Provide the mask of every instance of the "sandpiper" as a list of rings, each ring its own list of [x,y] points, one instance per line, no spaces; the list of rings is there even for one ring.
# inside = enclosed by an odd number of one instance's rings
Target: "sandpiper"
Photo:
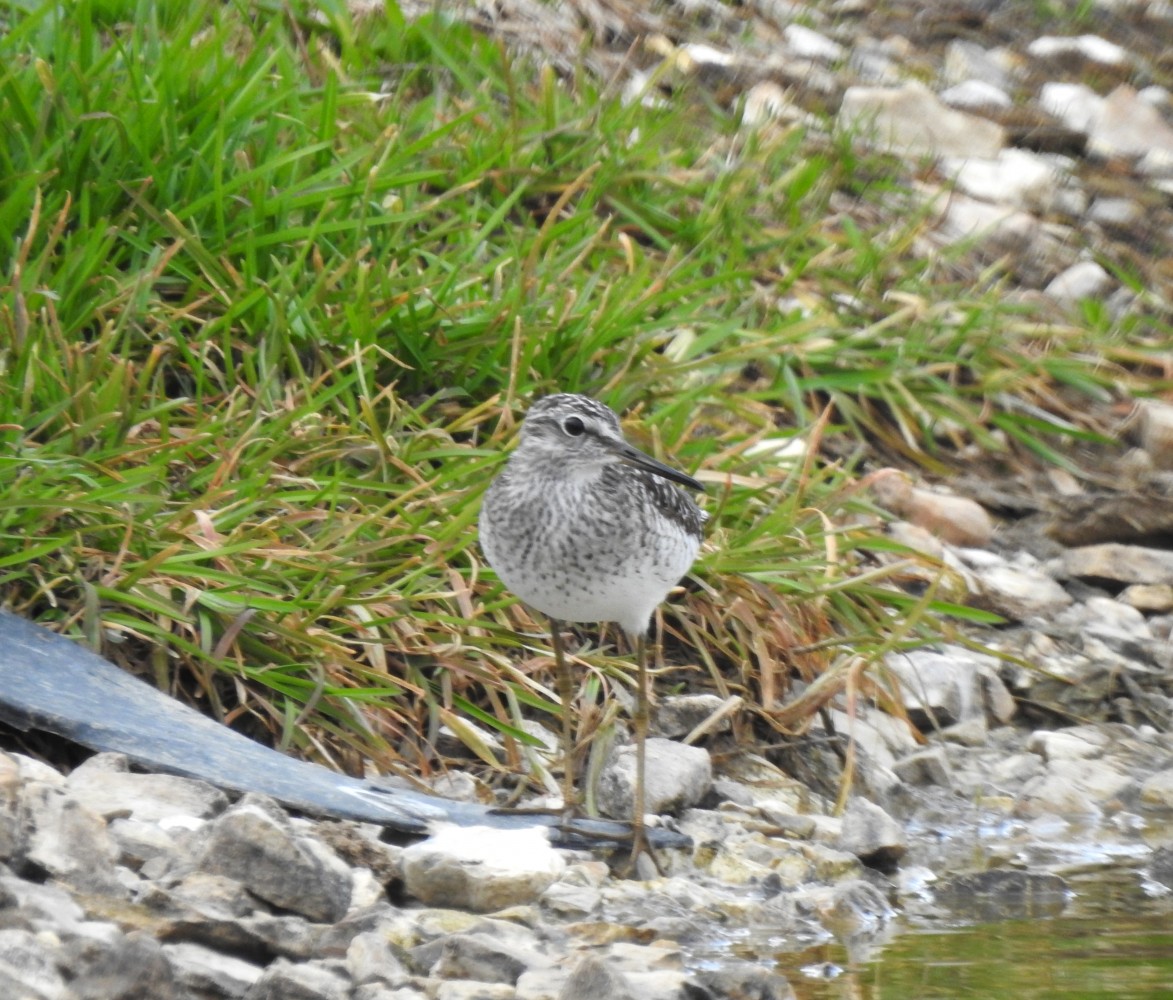
[[[583,395],[557,394],[535,401],[524,419],[518,447],[486,492],[479,520],[481,547],[501,581],[523,601],[549,618],[562,712],[562,749],[564,757],[564,809],[575,809],[571,673],[564,657],[560,622],[616,622],[630,638],[638,666],[637,706],[633,720],[636,738],[636,773],[632,818],[632,865],[644,847],[644,748],[648,725],[648,689],[645,641],[652,613],[693,564],[699,550],[707,514],[669,480],[700,492],[704,487],[693,478],[655,460],[624,440],[617,415],[602,403]]]

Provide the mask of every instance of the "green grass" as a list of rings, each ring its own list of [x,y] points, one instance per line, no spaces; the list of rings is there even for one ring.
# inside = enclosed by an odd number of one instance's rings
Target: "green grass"
[[[944,469],[960,444],[1052,458],[1089,428],[1044,404],[1062,394],[1107,401],[1152,351],[1129,324],[1098,314],[1059,332],[1002,307],[996,273],[979,282],[944,277],[912,252],[923,217],[881,210],[906,195],[895,165],[793,129],[747,137],[697,90],[680,89],[669,107],[625,106],[585,74],[564,80],[460,25],[387,15],[355,24],[331,4],[326,22],[241,2],[167,6],[78,2],[65,17],[54,4],[0,3],[0,585],[4,604],[68,633],[238,726],[349,769],[360,755],[428,767],[439,725],[481,720],[517,742],[522,712],[551,709],[546,639],[485,568],[474,538],[477,503],[530,398],[556,389],[588,392],[629,413],[639,443],[706,477],[714,528],[686,595],[663,612],[667,662],[694,664],[691,682],[761,701],[787,699],[793,678],[837,671],[980,614],[898,590],[853,482],[866,449]],[[850,458],[785,464],[750,448],[762,439],[805,435],[825,412],[820,438]],[[590,688],[630,681],[609,645],[584,654]],[[793,732],[803,720],[763,711],[760,718]]]

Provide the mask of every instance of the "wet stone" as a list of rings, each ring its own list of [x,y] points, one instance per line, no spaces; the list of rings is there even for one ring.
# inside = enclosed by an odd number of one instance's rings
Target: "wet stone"
[[[1065,909],[1069,896],[1067,883],[1057,875],[1004,869],[952,876],[938,883],[934,894],[942,905],[967,918],[989,920],[1024,919],[1057,915]]]
[[[844,814],[840,846],[845,851],[855,855],[865,864],[883,871],[892,871],[907,849],[906,837],[902,826],[877,805],[865,799],[856,797],[851,800]]]

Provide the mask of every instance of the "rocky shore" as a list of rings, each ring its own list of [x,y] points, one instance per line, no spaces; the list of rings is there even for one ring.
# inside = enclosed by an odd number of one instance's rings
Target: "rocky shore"
[[[908,560],[907,587],[941,586],[950,600],[998,613],[1004,625],[960,630],[957,643],[888,654],[882,676],[900,698],[906,721],[861,698],[835,700],[802,746],[814,770],[853,767],[852,798],[839,813],[824,781],[799,779],[722,734],[722,717],[737,706],[691,696],[662,697],[649,760],[650,801],[694,846],[662,853],[663,874],[641,882],[614,879],[601,852],[554,850],[543,832],[448,827],[415,844],[370,824],[294,816],[261,795],[233,798],[204,781],[134,771],[123,756],[100,753],[68,771],[14,750],[0,753],[0,997],[60,1000],[232,998],[298,1000],[562,1000],[793,996],[764,955],[825,940],[871,941],[899,914],[941,908],[969,920],[1059,913],[1070,899],[1069,869],[1088,860],[1121,865],[1151,896],[1173,893],[1173,531],[1173,406],[1127,401],[1103,412],[1116,447],[1101,447],[1089,478],[1053,470],[1024,478],[961,477],[940,489],[885,469],[866,484],[896,519],[887,530],[925,560]],[[880,5],[844,0],[833,5],[676,3],[648,12],[605,3],[453,5],[453,14],[556,62],[578,58],[589,35],[611,40],[587,55],[597,73],[623,73],[630,100],[660,101],[665,78],[693,79],[742,111],[744,129],[768,129],[801,120],[817,131],[850,126],[907,162],[909,199],[934,219],[919,243],[927,258],[949,247],[975,267],[999,259],[1011,277],[1007,294],[1062,315],[1089,298],[1115,315],[1132,309],[1168,324],[1173,278],[1173,109],[1169,89],[1173,4],[1093,2],[1086,32],[1024,35],[1012,4]],[[629,799],[626,756],[620,751],[601,781],[618,813]]]

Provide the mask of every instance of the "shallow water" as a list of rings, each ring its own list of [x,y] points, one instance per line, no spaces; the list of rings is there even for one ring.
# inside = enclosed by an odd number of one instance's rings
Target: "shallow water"
[[[1107,865],[1065,875],[1072,891],[1062,912],[1045,916],[984,922],[929,906],[898,918],[876,935],[811,943],[759,934],[730,935],[698,963],[720,964],[719,951],[755,961],[785,976],[799,1000],[1055,1000],[1154,1000],[1173,997],[1173,893],[1132,867]]]

